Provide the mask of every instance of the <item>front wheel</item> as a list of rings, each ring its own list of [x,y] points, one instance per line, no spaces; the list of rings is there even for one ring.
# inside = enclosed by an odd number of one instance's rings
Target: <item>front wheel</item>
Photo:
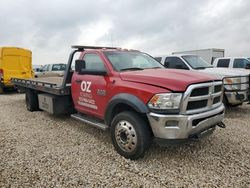
[[[148,124],[138,113],[130,111],[124,111],[115,116],[111,124],[111,135],[113,144],[115,148],[118,153],[126,158],[134,160],[143,157],[145,152],[149,146],[151,142],[152,139],[150,130]]]

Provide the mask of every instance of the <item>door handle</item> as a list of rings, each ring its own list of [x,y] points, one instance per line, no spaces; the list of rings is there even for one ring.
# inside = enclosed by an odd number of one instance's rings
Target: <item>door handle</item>
[[[75,80],[76,83],[81,83],[83,81],[81,80]]]

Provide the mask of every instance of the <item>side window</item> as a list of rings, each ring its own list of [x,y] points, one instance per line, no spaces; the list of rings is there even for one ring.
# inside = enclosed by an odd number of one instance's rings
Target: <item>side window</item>
[[[105,71],[106,70],[103,62],[99,56],[100,55],[94,54],[85,54],[83,59],[85,60],[86,65],[86,69],[93,70],[101,70]]]
[[[217,67],[229,67],[230,59],[219,59],[217,65]]]
[[[59,65],[56,64],[52,65],[52,71],[59,71],[60,69],[60,65]]]
[[[236,68],[245,68],[246,66],[249,62],[245,59],[234,59],[233,67]]]
[[[165,60],[164,65],[166,68],[175,69],[189,69],[181,59],[177,57],[167,57]]]
[[[64,64],[53,64],[52,67],[52,71],[64,71],[66,69],[66,65]]]
[[[50,69],[51,65],[47,65],[46,70],[46,71],[50,71]]]
[[[160,57],[155,57],[154,59],[159,62],[161,63],[162,58]]]
[[[42,69],[43,72],[48,71],[49,67],[49,65],[44,65]]]
[[[43,65],[41,69],[43,73],[45,71],[45,67],[48,65],[44,65],[44,67]]]

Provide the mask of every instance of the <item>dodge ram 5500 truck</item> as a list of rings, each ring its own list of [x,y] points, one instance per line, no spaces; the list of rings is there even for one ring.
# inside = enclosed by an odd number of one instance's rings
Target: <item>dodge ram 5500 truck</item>
[[[191,70],[218,76],[223,80],[224,86],[224,104],[231,106],[236,106],[240,105],[244,102],[249,101],[249,73],[245,70],[232,69],[224,68],[217,68],[203,60],[200,56],[187,54],[175,54],[173,55],[165,56],[161,56],[161,62],[166,68],[173,69],[182,69]]]
[[[225,127],[222,122],[224,115],[224,106],[222,102],[223,92],[223,88],[222,81],[213,76],[195,72],[191,72],[180,70],[169,70],[164,68],[161,64],[145,53],[133,50],[123,50],[119,48],[105,47],[77,46],[73,46],[74,49],[69,57],[64,77],[46,78],[23,79],[13,78],[12,82],[17,85],[26,88],[26,106],[29,111],[43,110],[53,114],[64,114],[71,113],[71,117],[101,129],[105,130],[110,128],[111,136],[113,144],[118,153],[123,156],[130,159],[136,159],[143,156],[150,144],[153,138],[160,144],[166,144],[165,141],[173,141],[191,139],[195,139],[213,132],[216,126]],[[75,70],[71,69],[74,55],[80,51],[80,57],[75,62]]]

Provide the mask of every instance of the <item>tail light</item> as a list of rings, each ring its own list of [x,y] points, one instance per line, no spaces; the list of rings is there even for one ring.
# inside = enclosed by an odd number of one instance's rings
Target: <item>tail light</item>
[[[3,69],[0,69],[0,79],[4,78],[3,77]]]

